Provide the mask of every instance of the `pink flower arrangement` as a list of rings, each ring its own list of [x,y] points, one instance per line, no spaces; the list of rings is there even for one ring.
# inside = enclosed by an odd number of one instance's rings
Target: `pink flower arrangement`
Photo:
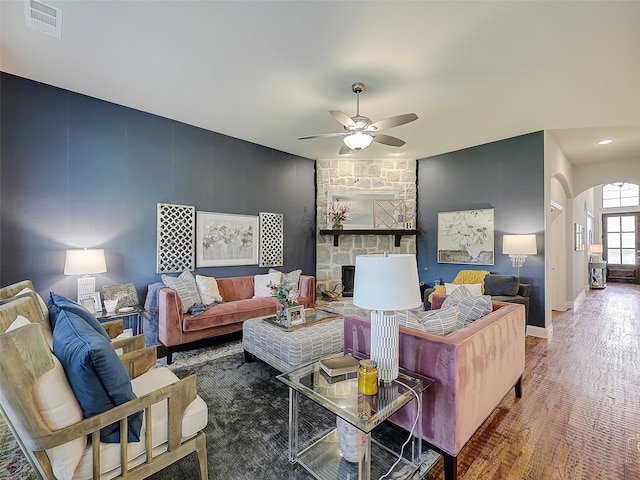
[[[336,226],[341,225],[343,221],[349,220],[349,212],[351,207],[350,204],[346,203],[331,202],[326,210],[322,211],[327,218],[329,222]]]
[[[277,299],[280,304],[287,308],[295,306],[299,297],[299,292],[297,287],[291,285],[285,284],[280,284],[276,285],[270,282],[269,286],[271,290],[271,295]]]

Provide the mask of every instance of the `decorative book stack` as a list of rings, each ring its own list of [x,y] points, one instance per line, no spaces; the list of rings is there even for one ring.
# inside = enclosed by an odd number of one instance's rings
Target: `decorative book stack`
[[[344,375],[350,373],[358,372],[359,360],[350,355],[344,355],[342,356],[331,357],[320,360],[320,365],[322,369],[327,375],[332,376]]]

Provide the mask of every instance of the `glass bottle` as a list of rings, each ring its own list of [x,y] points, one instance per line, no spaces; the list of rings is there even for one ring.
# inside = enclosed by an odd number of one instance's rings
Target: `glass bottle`
[[[365,395],[375,395],[378,391],[378,371],[376,362],[372,360],[362,360],[359,362],[358,375],[358,388],[359,392]]]

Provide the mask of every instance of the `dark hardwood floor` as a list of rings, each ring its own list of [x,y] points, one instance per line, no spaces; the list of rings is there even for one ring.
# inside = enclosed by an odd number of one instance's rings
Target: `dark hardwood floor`
[[[574,309],[566,312],[554,312],[553,333],[550,339],[526,337],[526,364],[523,382],[523,397],[517,400],[513,393],[508,394],[498,408],[463,449],[458,458],[458,479],[512,479],[516,480],[579,479],[640,479],[640,285],[609,284],[606,289],[588,291],[578,299]],[[432,480],[444,478],[441,460],[425,478]]]

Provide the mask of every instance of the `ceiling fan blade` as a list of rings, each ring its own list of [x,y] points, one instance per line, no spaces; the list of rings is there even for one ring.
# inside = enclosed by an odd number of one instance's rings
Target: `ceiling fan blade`
[[[336,120],[344,126],[347,127],[351,127],[355,126],[353,119],[343,112],[338,110],[329,110],[329,112],[334,118]]]
[[[398,147],[404,146],[406,142],[396,137],[391,136],[382,134],[376,134],[372,135],[375,142],[391,146]]]
[[[352,149],[345,144],[343,143],[341,148],[339,151],[339,155],[343,155],[348,154],[352,152]]]
[[[328,138],[348,135],[352,132],[338,132],[340,133],[319,134],[307,136],[299,137],[298,140],[308,139],[321,138]]]
[[[380,120],[380,121],[373,123],[367,130],[373,131],[374,130],[383,130],[398,126],[417,120],[418,116],[414,113],[409,113],[407,114],[399,115]]]

